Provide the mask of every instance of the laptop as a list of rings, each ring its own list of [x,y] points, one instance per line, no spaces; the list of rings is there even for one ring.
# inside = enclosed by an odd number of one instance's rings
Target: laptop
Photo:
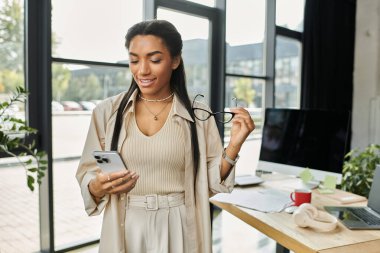
[[[350,229],[354,230],[365,229],[380,229],[380,168],[380,164],[376,166],[373,180],[370,191],[368,201],[368,206],[324,206],[325,210],[339,219],[344,225]]]

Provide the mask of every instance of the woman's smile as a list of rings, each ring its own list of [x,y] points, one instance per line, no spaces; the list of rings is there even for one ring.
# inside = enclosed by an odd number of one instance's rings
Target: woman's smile
[[[147,79],[148,78],[140,79],[139,77],[138,81],[139,79],[140,86],[144,87],[148,87],[152,85],[153,85],[153,84],[156,79],[157,78],[153,78]]]

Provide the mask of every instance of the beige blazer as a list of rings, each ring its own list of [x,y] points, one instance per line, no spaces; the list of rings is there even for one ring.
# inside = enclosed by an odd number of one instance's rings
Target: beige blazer
[[[209,198],[212,194],[220,192],[231,192],[234,184],[235,170],[233,168],[227,179],[222,182],[220,176],[221,158],[223,149],[216,123],[212,118],[206,121],[196,121],[200,155],[199,167],[196,179],[194,179],[194,169],[192,157],[190,123],[193,121],[184,106],[179,102],[178,98],[174,96],[172,120],[181,126],[184,132],[186,146],[185,169],[185,202],[188,233],[186,238],[189,243],[188,253],[207,253],[212,252],[212,244],[210,220]],[[103,197],[99,204],[95,203],[88,189],[89,181],[95,177],[98,170],[95,160],[92,156],[92,152],[96,150],[110,150],[111,141],[118,107],[125,93],[121,93],[104,101],[94,109],[85,145],[76,176],[80,186],[86,212],[91,216],[100,214],[104,210],[99,252],[112,253],[125,252],[124,228],[126,199],[126,194],[114,194]],[[129,100],[126,107],[118,144],[119,152],[126,139],[126,128],[133,112],[137,94],[137,90]],[[205,105],[197,104],[198,108]]]

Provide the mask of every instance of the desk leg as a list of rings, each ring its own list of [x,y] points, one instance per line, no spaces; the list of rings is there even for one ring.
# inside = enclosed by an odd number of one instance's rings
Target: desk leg
[[[278,243],[276,243],[276,253],[289,253],[289,249],[285,248],[285,247]]]

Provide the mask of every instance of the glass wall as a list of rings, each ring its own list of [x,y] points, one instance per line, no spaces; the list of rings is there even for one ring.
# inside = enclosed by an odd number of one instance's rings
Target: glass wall
[[[266,19],[266,1],[262,0],[258,1],[231,0],[227,0],[226,5],[226,64],[225,103],[226,107],[233,106],[230,102],[233,97],[237,98],[238,105],[247,109],[250,113],[256,124],[256,128],[247,139],[241,150],[241,157],[246,157],[243,162],[240,161],[237,165],[236,175],[254,173],[255,167],[253,165],[257,163],[259,152],[258,140],[260,137],[265,96],[264,92],[266,75],[264,65],[265,61],[264,54],[265,25]],[[226,144],[229,140],[231,124],[225,125],[224,138]],[[239,18],[243,16],[247,18]]]
[[[254,1],[236,0],[227,0],[226,13],[226,70],[227,74],[235,74],[260,76],[264,75],[263,48],[263,44],[265,33],[265,0]]]
[[[101,220],[101,216],[93,217],[88,217],[84,210],[79,186],[75,179],[75,175],[78,164],[78,158],[82,151],[91,117],[92,110],[96,105],[100,101],[107,97],[112,96],[126,90],[131,82],[131,75],[128,69],[124,68],[88,66],[84,65],[53,63],[53,104],[56,103],[57,105],[52,112],[53,147],[54,163],[54,210],[56,243],[57,247],[65,247],[65,245],[75,244],[80,242],[98,238],[100,234]],[[58,91],[62,86],[65,81],[64,89]]]
[[[19,165],[16,159],[10,158],[2,158],[5,154],[0,147],[0,198],[1,202],[0,215],[0,252],[34,252],[39,250],[39,222],[38,189],[33,192],[28,189],[25,168]],[[24,79],[24,2],[20,0],[10,0],[6,1],[0,1],[0,103],[5,102],[9,102],[13,92],[15,92],[16,87],[25,87]],[[22,103],[16,103],[5,110],[0,107],[0,129],[1,133],[6,132],[10,129],[8,124],[3,123],[3,117],[12,116],[20,119],[25,120],[25,105]]]
[[[112,0],[106,3],[101,1],[77,0],[62,1],[52,0],[52,47],[53,55],[52,74],[52,121],[53,165],[55,249],[61,249],[100,238],[101,221],[102,216],[88,217],[84,209],[79,186],[75,178],[76,171],[87,134],[93,108],[101,101],[106,98],[115,95],[128,89],[131,82],[131,75],[127,66],[128,58],[124,37],[129,27],[143,19],[143,2],[128,0]]]
[[[275,84],[274,101],[275,107],[282,108],[300,108],[301,80],[302,50],[302,38],[305,0],[295,0],[291,1],[283,0],[276,0],[276,25],[277,29],[276,38],[276,42],[275,77]]]
[[[301,77],[301,62],[302,58],[301,53],[301,43],[294,39],[281,36],[277,36],[276,41],[276,56],[275,67],[276,71],[275,80],[275,108],[300,108]]]
[[[226,13],[226,87],[225,107],[233,106],[230,98],[237,97],[238,105],[246,108],[250,113],[256,124],[256,128],[243,145],[240,152],[240,159],[236,166],[236,175],[254,174],[259,159],[261,140],[261,132],[265,108],[269,106],[293,108],[300,108],[301,54],[301,39],[303,28],[303,18],[304,0],[289,1],[285,0],[276,0],[274,6],[276,10],[267,9],[266,1],[243,1],[227,0]],[[218,244],[217,252],[232,252],[236,251],[245,252],[251,251],[258,252],[273,252],[277,249],[275,242],[262,234],[255,231],[225,212],[215,218],[217,234],[221,233],[222,242]],[[276,27],[267,27],[268,30],[275,29],[274,38],[266,33],[266,22],[275,19]],[[275,52],[263,53],[268,45],[266,40],[275,39]],[[273,78],[274,88],[272,94],[265,94],[266,87]],[[224,138],[226,144],[229,139],[230,123],[225,127]],[[255,240],[240,240],[238,247],[232,238],[236,237],[247,238],[255,238]],[[274,66],[268,66],[267,62],[271,62],[271,59],[265,58],[269,55],[274,55]],[[269,104],[265,100],[273,96],[274,105]],[[274,68],[274,76],[269,76],[268,68]],[[235,237],[228,236],[233,233]]]
[[[262,111],[262,107],[265,82],[264,80],[242,77],[226,77],[226,89],[231,91],[230,97],[226,96],[226,107],[234,107],[235,105],[232,101],[232,97],[237,97],[237,106],[246,108],[255,122],[256,128],[248,139],[244,143],[239,154],[240,154],[239,163],[237,164],[236,175],[245,175],[254,173],[258,159],[260,148],[260,130],[263,122]],[[224,138],[225,144],[229,142],[231,123],[225,124],[225,133]]]
[[[157,18],[168,20],[174,24],[181,35],[183,42],[183,48],[182,53],[186,74],[186,78],[188,93],[191,98],[198,94],[202,94],[207,98],[209,97],[210,87],[210,83],[209,50],[210,52],[208,36],[209,38],[209,23],[208,19],[203,18],[190,15],[162,8],[157,8]],[[195,27],[198,29],[193,29]]]
[[[304,12],[305,0],[276,0],[276,25],[300,32],[303,32],[303,26]]]
[[[131,75],[128,68],[128,56],[124,44],[124,36],[131,25],[143,19],[143,1],[127,0],[94,1],[88,0],[51,0],[52,4],[51,34],[52,52],[52,110],[53,182],[54,212],[55,250],[98,239],[100,235],[101,217],[87,217],[83,205],[79,187],[75,178],[75,174],[86,136],[92,110],[96,104],[105,98],[119,93],[127,89],[131,81]],[[232,98],[237,98],[238,105],[246,108],[254,119],[257,127],[242,147],[236,174],[251,174],[255,169],[259,154],[263,111],[267,94],[264,94],[268,79],[265,67],[265,24],[267,17],[266,1],[226,0],[226,46],[225,83],[217,85],[225,86],[225,99],[221,102],[225,108],[235,106]],[[40,246],[38,189],[32,194],[27,187],[24,168],[15,165],[11,158],[0,158],[0,198],[3,204],[0,210],[0,252],[38,252]],[[213,80],[211,63],[214,59],[210,52],[214,49],[211,44],[214,22],[210,22],[216,12],[209,12],[216,6],[223,6],[224,0],[198,1],[193,0],[184,4],[192,11],[176,10],[158,6],[156,18],[172,21],[181,33],[184,42],[183,55],[186,71],[189,94],[192,98],[199,93],[205,95],[207,102],[214,98],[211,89]],[[0,27],[5,29],[0,29],[0,101],[7,100],[11,91],[17,86],[24,86],[24,5],[22,0],[0,1]],[[275,86],[273,95],[276,107],[299,108],[301,65],[301,44],[299,39],[276,33]],[[277,0],[276,25],[302,33],[304,0],[293,0],[289,11],[287,0]],[[14,114],[25,120],[25,104],[18,104],[8,110],[7,114]],[[230,125],[226,124],[224,133],[225,143],[229,140]],[[157,2],[176,7],[175,0]],[[223,230],[223,240],[227,240],[229,230]],[[271,246],[265,237],[260,243]],[[40,3],[29,1],[35,7],[40,7]],[[244,232],[247,237],[257,237],[257,234],[248,235]],[[224,252],[230,251],[223,245]],[[209,17],[203,13],[213,14]],[[225,24],[218,24],[221,28]]]
[[[124,46],[124,36],[131,25],[142,20],[142,1],[126,0],[95,1],[87,0],[68,0],[62,1],[56,0],[52,0],[52,39],[53,57],[71,59],[75,59],[115,63],[126,61],[126,50]]]

